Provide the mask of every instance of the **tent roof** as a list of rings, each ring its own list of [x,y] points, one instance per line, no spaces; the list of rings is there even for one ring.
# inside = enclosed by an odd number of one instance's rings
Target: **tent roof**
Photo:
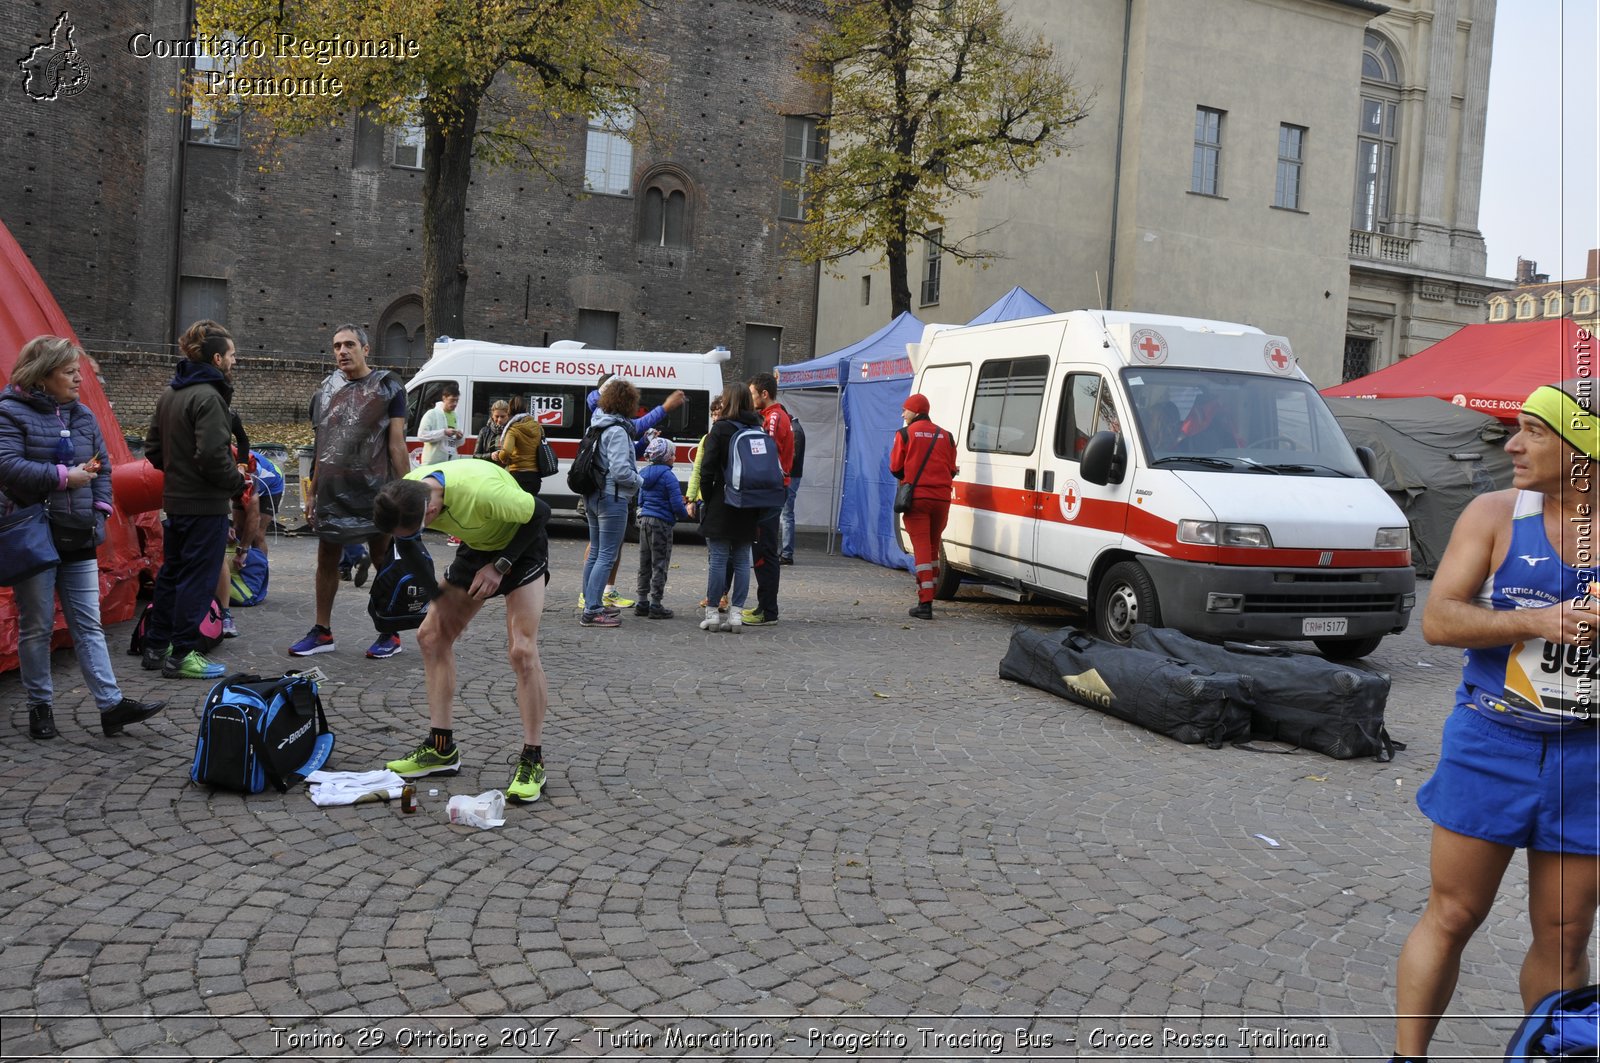
[[[1486,323],[1465,326],[1449,337],[1393,365],[1338,386],[1324,389],[1323,395],[1353,398],[1397,398],[1433,396],[1511,423],[1525,400],[1537,386],[1594,374],[1592,342],[1578,340],[1579,326],[1569,319],[1506,323]],[[1580,375],[1579,360],[1585,362]]]
[[[874,334],[874,343],[869,346],[864,339],[849,357],[848,365],[844,370],[844,381],[851,384],[880,380],[909,379],[915,374],[906,345],[921,342],[925,324],[908,311],[895,318],[886,329]]]
[[[966,324],[973,325],[1053,314],[1053,310],[1022,287],[1016,285],[995,302],[972,319]]]
[[[780,390],[788,388],[837,386],[841,381],[847,362],[859,355],[880,356],[894,352],[905,357],[905,344],[919,341],[924,324],[908,310],[866,337],[834,352],[811,360],[776,367]]]

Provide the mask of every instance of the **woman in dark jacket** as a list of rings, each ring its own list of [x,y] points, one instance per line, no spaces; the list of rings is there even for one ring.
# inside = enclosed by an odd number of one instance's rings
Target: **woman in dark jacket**
[[[704,631],[741,631],[742,613],[748,594],[752,555],[758,511],[726,505],[724,498],[725,476],[729,443],[736,432],[745,427],[760,428],[760,420],[753,408],[748,387],[736,383],[725,388],[722,397],[722,416],[713,424],[702,446],[700,487],[702,514],[701,530],[707,544],[708,578],[705,614],[700,626]],[[727,575],[731,559],[733,578],[727,613],[720,612],[716,603],[727,590]]]
[[[20,352],[9,384],[0,395],[0,485],[12,506],[46,503],[59,563],[13,586],[19,617],[18,655],[23,684],[29,700],[29,732],[36,739],[55,737],[50,649],[55,598],[59,597],[83,677],[100,710],[103,734],[109,736],[160,711],[165,702],[145,704],[121,695],[99,619],[100,588],[97,547],[103,541],[111,502],[110,463],[96,418],[79,400],[82,351],[70,341],[56,336],[41,336],[29,342]]]

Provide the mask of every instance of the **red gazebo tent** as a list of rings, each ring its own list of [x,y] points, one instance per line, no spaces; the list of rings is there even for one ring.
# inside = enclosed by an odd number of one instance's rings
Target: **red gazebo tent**
[[[8,382],[19,351],[27,341],[41,334],[54,334],[78,340],[63,312],[9,230],[0,222],[0,387]],[[115,510],[108,521],[107,539],[99,551],[102,623],[110,625],[133,617],[139,574],[159,564],[161,533],[158,513],[144,513],[131,520]],[[119,423],[95,374],[84,372],[79,399],[94,412],[104,436],[112,468],[132,460]],[[17,616],[11,590],[0,586],[0,673],[17,667]],[[58,608],[55,624],[54,646],[66,645],[71,641]],[[111,646],[114,660],[119,647]]]
[[[1467,325],[1451,336],[1395,364],[1349,382],[1323,390],[1324,395],[1351,398],[1400,398],[1431,396],[1513,423],[1523,402],[1537,386],[1582,376],[1597,376],[1593,335],[1567,319]]]

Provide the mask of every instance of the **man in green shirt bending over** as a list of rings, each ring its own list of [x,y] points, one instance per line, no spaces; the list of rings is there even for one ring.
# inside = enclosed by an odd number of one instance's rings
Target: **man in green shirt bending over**
[[[546,781],[540,742],[549,693],[536,642],[548,579],[547,507],[525,492],[502,467],[488,462],[453,462],[419,468],[380,490],[374,505],[374,523],[386,534],[410,538],[428,526],[462,541],[417,636],[425,670],[431,736],[407,756],[387,763],[387,768],[405,778],[458,773],[462,757],[453,739],[452,704],[456,683],[455,643],[487,600],[502,593],[505,597],[509,659],[516,677],[518,705],[524,730],[524,745],[506,795],[513,802],[536,802]]]

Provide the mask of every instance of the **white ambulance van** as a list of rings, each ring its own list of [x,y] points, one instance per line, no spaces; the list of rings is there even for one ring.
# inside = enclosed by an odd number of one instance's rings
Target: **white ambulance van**
[[[640,391],[640,414],[656,407],[674,391],[683,389],[687,400],[658,427],[677,447],[675,470],[681,483],[689,481],[696,444],[709,428],[709,401],[723,389],[722,366],[730,356],[725,346],[703,353],[684,353],[596,350],[576,341],[559,341],[549,348],[513,346],[465,339],[446,339],[435,344],[431,358],[408,383],[407,445],[415,465],[423,445],[417,434],[423,414],[437,404],[446,385],[455,384],[461,393],[456,417],[467,435],[459,453],[470,456],[494,401],[521,396],[531,414],[543,423],[546,435],[561,462],[562,472],[544,479],[539,495],[560,516],[575,516],[577,500],[566,485],[566,470],[590,421],[586,398],[605,372],[629,379]]]
[[[1044,317],[972,327],[929,326],[912,351],[916,390],[930,399],[932,420],[956,434],[959,467],[944,544],[940,597],[953,597],[963,573],[976,575],[1015,598],[1038,594],[1087,605],[1102,636],[1125,644],[1135,622],[1177,628],[1197,637],[1236,639],[1310,639],[1327,656],[1353,658],[1371,653],[1386,634],[1404,630],[1416,598],[1407,519],[1368,473],[1370,455],[1355,452],[1314,386],[1298,368],[1288,340],[1243,324],[1125,312],[1076,311]]]

